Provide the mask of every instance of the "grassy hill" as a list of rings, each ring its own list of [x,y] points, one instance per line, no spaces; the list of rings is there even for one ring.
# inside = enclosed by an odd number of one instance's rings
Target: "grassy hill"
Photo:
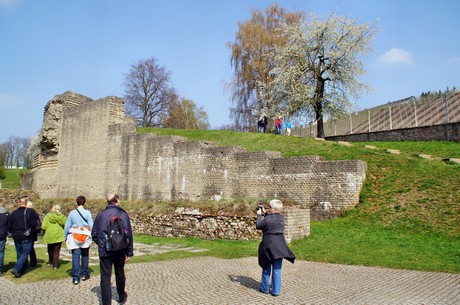
[[[367,162],[368,167],[366,180],[361,193],[359,205],[338,219],[311,223],[311,235],[307,238],[294,241],[291,246],[298,259],[334,263],[377,266],[406,269],[460,273],[460,165],[453,162],[443,162],[444,158],[460,158],[460,144],[453,142],[404,142],[352,143],[350,147],[338,143],[297,137],[290,137],[265,134],[236,132],[140,128],[139,133],[153,132],[162,135],[177,135],[193,140],[210,141],[219,146],[242,146],[248,151],[280,151],[284,157],[307,155],[319,155],[331,160],[359,159]],[[399,149],[401,154],[390,154],[386,149]],[[419,154],[431,155],[431,159],[420,158]],[[371,149],[365,146],[376,146]]]
[[[318,155],[330,160],[358,159],[367,162],[368,166],[366,181],[361,193],[360,204],[346,215],[346,219],[365,224],[378,225],[385,228],[412,230],[418,233],[439,234],[449,236],[460,236],[460,165],[452,162],[447,163],[441,160],[447,158],[460,158],[460,144],[453,142],[380,142],[352,143],[351,147],[332,142],[296,137],[279,136],[271,134],[247,133],[228,131],[213,131],[166,129],[139,128],[140,133],[152,132],[164,135],[178,135],[193,140],[210,141],[219,146],[241,146],[250,151],[280,151],[284,157],[307,155]],[[388,153],[385,149],[400,149],[401,155]],[[433,159],[425,159],[418,157],[418,153],[431,155]],[[371,144],[375,149],[365,148]]]

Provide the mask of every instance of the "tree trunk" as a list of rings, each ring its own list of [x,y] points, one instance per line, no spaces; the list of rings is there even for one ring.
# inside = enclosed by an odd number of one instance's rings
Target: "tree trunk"
[[[315,110],[317,126],[317,137],[320,138],[324,138],[324,133],[323,112],[323,99],[325,83],[326,80],[321,77],[320,76],[317,80],[317,84],[315,92]]]

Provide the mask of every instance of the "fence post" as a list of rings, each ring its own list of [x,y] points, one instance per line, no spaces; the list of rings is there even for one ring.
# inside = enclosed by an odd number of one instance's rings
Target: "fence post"
[[[410,97],[413,99],[414,109],[415,123],[415,127],[419,126],[418,125],[417,117],[416,102],[416,98],[414,96]]]
[[[353,134],[352,119],[352,114],[350,111],[350,134]]]
[[[368,110],[368,132],[370,133],[371,132],[371,128],[370,115],[370,110]]]
[[[448,102],[448,92],[446,91],[445,95],[446,111],[446,123],[449,124],[449,116],[448,105],[449,107]]]
[[[392,121],[391,108],[391,104],[389,101],[389,116],[390,130],[392,130]]]

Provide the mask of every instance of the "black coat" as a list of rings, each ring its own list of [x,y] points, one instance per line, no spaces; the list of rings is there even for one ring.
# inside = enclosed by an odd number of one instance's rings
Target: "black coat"
[[[105,243],[106,241],[106,236],[108,236],[108,225],[112,218],[116,216],[120,216],[128,232],[127,232],[129,239],[129,245],[126,251],[125,256],[133,256],[133,238],[131,224],[128,214],[120,207],[116,205],[112,204],[108,204],[105,209],[98,214],[95,219],[94,222],[91,235],[94,242],[98,245],[98,249],[99,257],[106,257],[112,255],[106,251]]]
[[[257,215],[256,228],[263,231],[263,239],[259,246],[258,255],[258,263],[261,268],[265,268],[273,260],[282,258],[286,259],[292,263],[295,261],[295,256],[286,243],[284,235],[284,216],[278,213],[266,214],[264,218],[262,215]]]
[[[10,215],[8,225],[8,231],[12,234],[13,240],[20,241],[28,239],[33,239],[37,232],[37,222],[38,216],[33,209],[29,209],[25,207],[20,207],[14,211]],[[31,233],[29,236],[25,236],[24,233],[27,229],[31,229]]]

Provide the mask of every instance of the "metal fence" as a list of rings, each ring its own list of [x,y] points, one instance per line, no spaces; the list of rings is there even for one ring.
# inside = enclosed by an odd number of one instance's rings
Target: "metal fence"
[[[329,136],[353,134],[373,132],[416,127],[436,125],[456,122],[460,122],[460,92],[456,92],[434,100],[421,102],[414,97],[411,97],[376,107],[356,112],[351,113],[339,120],[333,121],[325,121],[324,126],[325,136]],[[316,137],[317,125],[314,123],[309,125],[304,125],[293,129],[292,134],[308,137]]]

